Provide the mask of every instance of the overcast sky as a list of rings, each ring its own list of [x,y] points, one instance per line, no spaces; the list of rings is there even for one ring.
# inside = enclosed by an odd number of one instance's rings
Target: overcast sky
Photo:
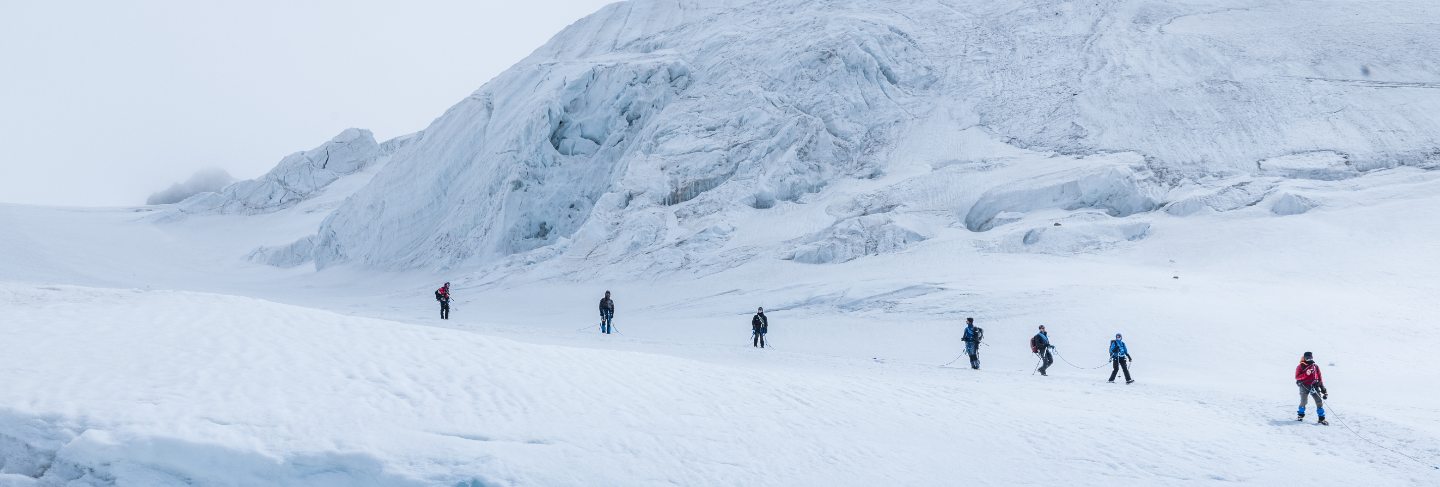
[[[422,129],[447,108],[541,45],[561,28],[615,0],[495,0],[337,1],[254,0],[235,2],[149,0],[138,2],[43,0],[0,0],[0,202],[76,206],[141,205],[147,196],[206,167],[221,167],[239,179],[257,177],[291,152],[313,148],[347,127],[368,128],[381,140]]]

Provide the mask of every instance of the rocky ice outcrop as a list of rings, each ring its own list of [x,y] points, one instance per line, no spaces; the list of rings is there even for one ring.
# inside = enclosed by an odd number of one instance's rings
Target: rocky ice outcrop
[[[1440,134],[1440,67],[1422,46],[1440,47],[1440,31],[1403,20],[1440,14],[1434,2],[1393,0],[1380,9],[1336,0],[1258,5],[1239,0],[1095,2],[1039,1],[1020,6],[979,0],[892,2],[634,0],[611,5],[573,25],[437,119],[420,139],[331,215],[306,247],[318,267],[350,263],[393,269],[490,265],[518,255],[567,256],[587,262],[620,262],[634,256],[666,265],[701,261],[726,246],[676,244],[710,227],[736,225],[741,214],[825,200],[827,190],[894,176],[925,178],[906,162],[926,147],[896,145],[918,122],[942,115],[955,121],[956,131],[975,129],[990,135],[1006,150],[994,153],[956,143],[959,165],[989,168],[1019,149],[1075,158],[1078,172],[994,184],[987,194],[949,198],[976,203],[958,210],[967,228],[981,232],[1034,211],[1099,209],[1116,218],[1161,207],[1167,187],[1181,181],[1224,181],[1233,176],[1332,179],[1387,166],[1428,164]],[[1250,188],[1200,190],[1167,208],[1176,215],[1244,207],[1259,200]],[[294,199],[283,185],[264,184],[219,206],[248,212]],[[1085,157],[1132,153],[1138,164],[1094,170]],[[797,238],[787,232],[774,245]]]
[[[1176,190],[1172,200],[1165,205],[1165,212],[1177,216],[1188,216],[1206,210],[1225,212],[1253,206],[1262,201],[1277,185],[1272,181],[1257,181],[1248,178],[1232,183],[1227,182],[1216,185],[1187,187]]]
[[[818,264],[839,263],[870,255],[877,255],[899,251],[915,243],[925,240],[925,236],[896,223],[889,215],[866,215],[842,220],[822,231],[805,237],[798,241],[796,246],[785,254],[784,258],[803,263]]]
[[[1360,175],[1359,171],[1349,163],[1348,157],[1344,154],[1331,151],[1319,151],[1315,152],[1298,153],[1263,159],[1257,163],[1260,174],[1299,179],[1334,180],[1346,179]]]
[[[417,139],[418,135],[402,136],[379,145],[369,130],[351,128],[343,131],[327,142],[311,150],[293,153],[280,161],[275,168],[259,178],[234,183],[217,192],[200,194],[181,202],[175,209],[184,214],[222,213],[227,214],[259,214],[272,212],[288,208],[315,195],[340,178],[357,172],[388,157]]]
[[[278,246],[263,246],[255,249],[246,257],[249,261],[277,267],[293,267],[311,262],[313,257],[315,236],[307,236],[289,244]]]
[[[1303,214],[1319,206],[1318,202],[1304,196],[1288,192],[1283,193],[1276,197],[1271,207],[1271,212],[1281,216]]]
[[[964,217],[965,227],[973,231],[986,231],[1007,221],[1007,215],[1015,215],[1043,209],[1077,210],[1083,208],[1099,209],[1116,218],[1156,209],[1159,205],[1160,189],[1145,170],[1126,166],[1114,166],[1105,168],[1064,171],[1044,177],[1024,180],[986,192]]]
[[[980,243],[980,249],[993,252],[1030,253],[1060,255],[1069,255],[1106,250],[1128,242],[1139,241],[1149,236],[1152,227],[1149,223],[1138,221],[1109,221],[1102,215],[1097,218],[1090,218],[1073,219],[1061,225],[1045,225],[1009,234],[997,241]]]
[[[218,192],[236,180],[223,169],[215,168],[199,170],[185,181],[174,184],[164,190],[155,193],[149,196],[146,201],[146,205],[157,205],[177,203],[198,194],[205,193]]]

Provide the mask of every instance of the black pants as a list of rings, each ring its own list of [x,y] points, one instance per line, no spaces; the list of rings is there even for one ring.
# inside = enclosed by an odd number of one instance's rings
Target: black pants
[[[1038,370],[1042,375],[1046,375],[1046,371],[1053,363],[1053,357],[1051,353],[1048,349],[1043,349],[1039,354],[1042,361],[1042,365]]]
[[[1121,358],[1114,358],[1112,361],[1112,373],[1109,378],[1109,381],[1114,381],[1118,372],[1122,370],[1124,371],[1124,376],[1127,382],[1132,381],[1131,376],[1128,370],[1128,360]]]
[[[978,350],[979,344],[972,342],[966,342],[965,347],[966,352],[969,358],[972,369],[978,369],[979,367]]]
[[[441,319],[448,319],[449,312],[450,308],[449,303],[445,301],[441,301]]]
[[[608,313],[602,312],[601,330],[603,334],[609,334],[612,332],[612,328],[611,324],[613,317],[613,313]]]
[[[765,339],[764,341],[765,332],[759,331],[754,331],[752,339],[752,346],[761,348],[765,348]]]

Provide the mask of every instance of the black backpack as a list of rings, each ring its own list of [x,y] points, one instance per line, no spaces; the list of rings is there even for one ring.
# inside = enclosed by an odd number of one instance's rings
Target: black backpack
[[[1030,342],[1030,346],[1033,353],[1039,353],[1042,344],[1038,334],[1031,338]]]
[[[980,344],[983,339],[983,328],[976,327],[974,335],[974,341],[977,346]]]

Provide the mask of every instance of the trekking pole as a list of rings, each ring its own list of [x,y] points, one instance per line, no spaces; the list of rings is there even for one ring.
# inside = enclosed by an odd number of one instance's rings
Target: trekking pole
[[[580,329],[576,330],[576,332],[584,331],[590,329],[599,327],[601,325],[598,323],[594,325],[589,325]]]
[[[752,347],[763,346],[762,348],[773,348],[769,339],[765,338],[765,335],[757,333],[752,333]]]

